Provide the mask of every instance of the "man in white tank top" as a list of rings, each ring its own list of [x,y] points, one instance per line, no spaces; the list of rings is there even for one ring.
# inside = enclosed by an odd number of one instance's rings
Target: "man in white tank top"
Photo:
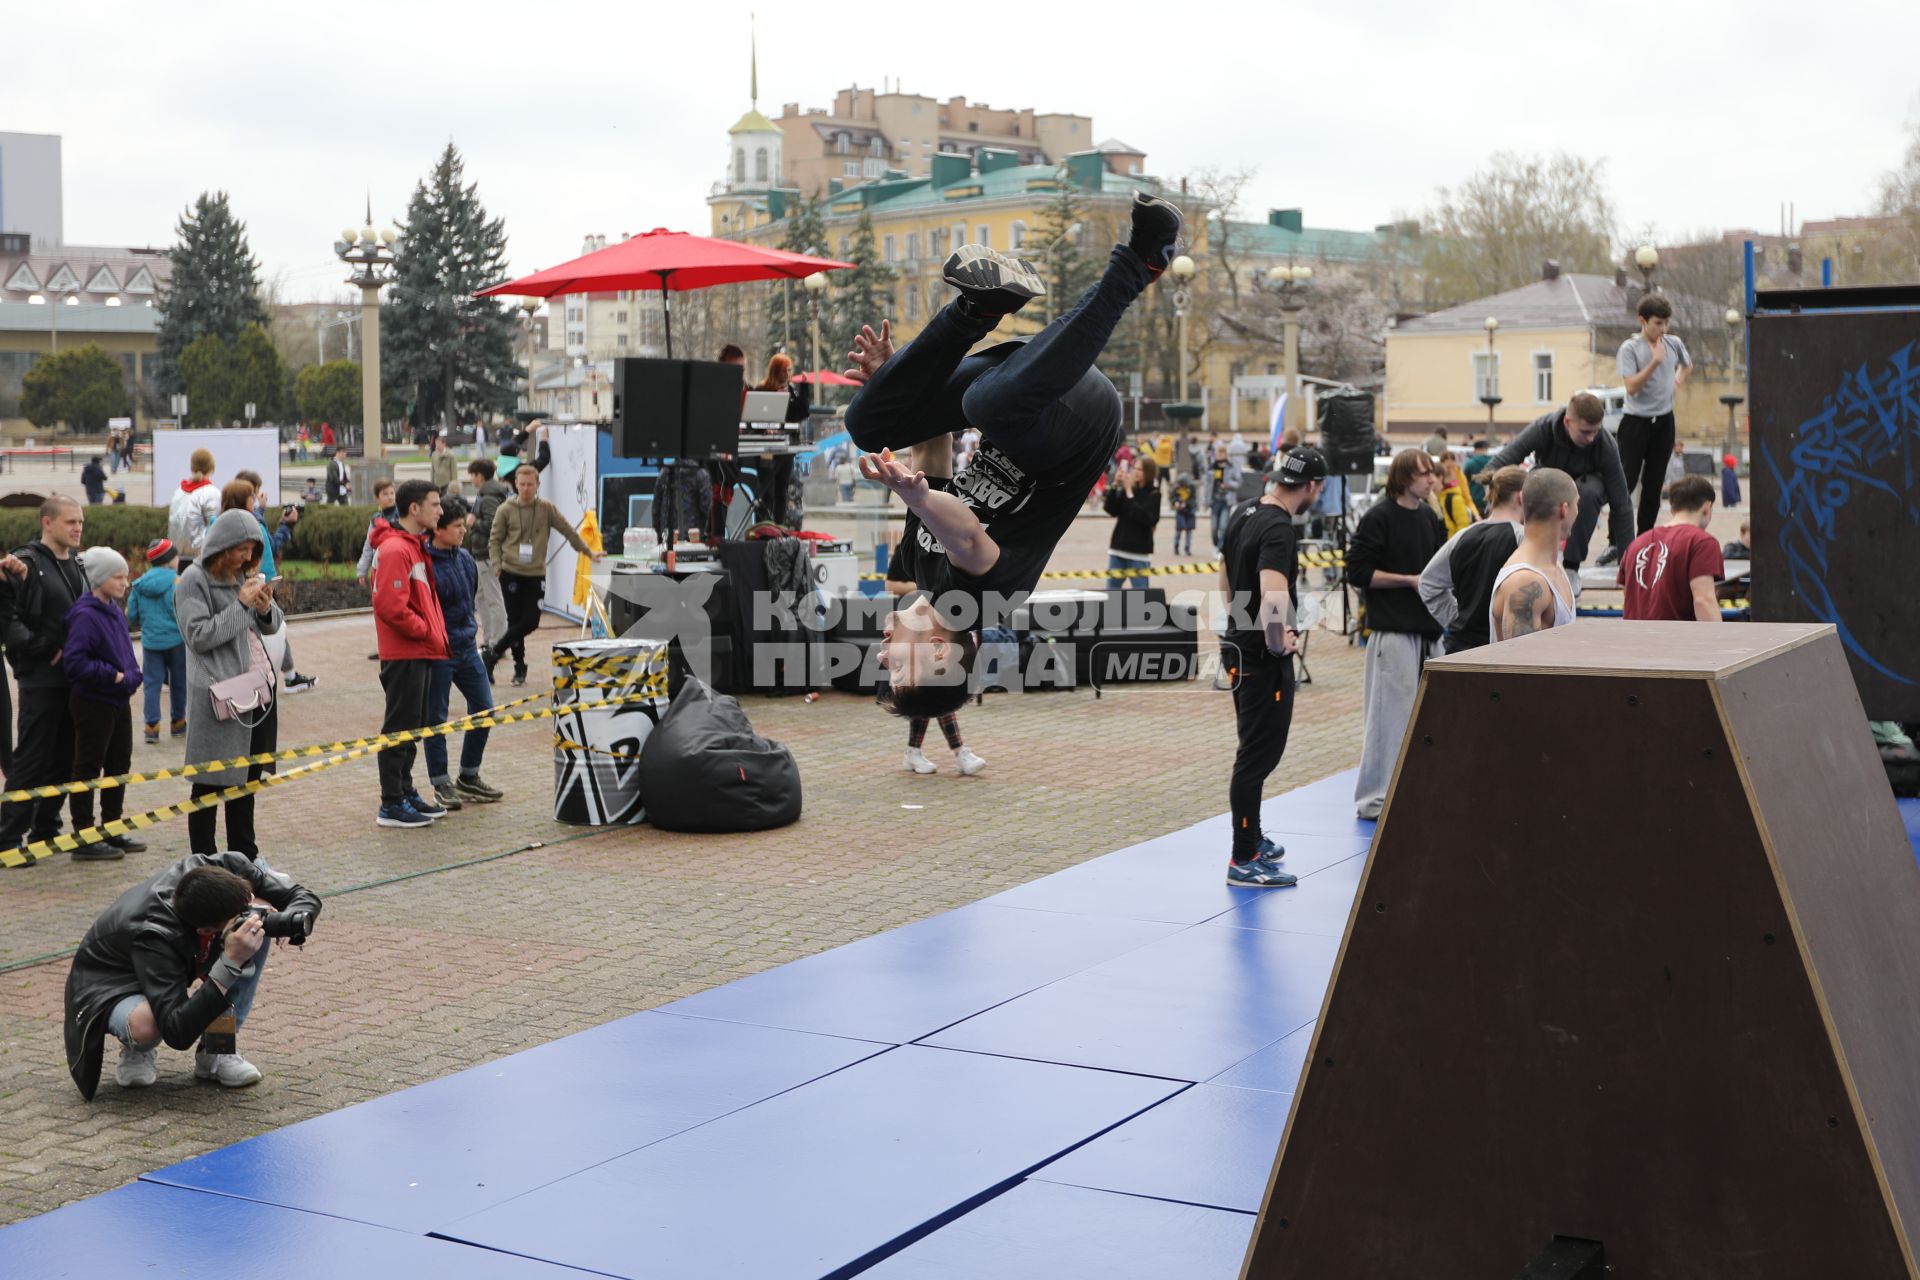
[[[1561,564],[1560,549],[1578,515],[1579,491],[1571,477],[1558,469],[1539,467],[1530,472],[1520,495],[1525,526],[1523,539],[1497,575],[1490,613],[1491,638],[1495,642],[1573,622],[1572,587]]]

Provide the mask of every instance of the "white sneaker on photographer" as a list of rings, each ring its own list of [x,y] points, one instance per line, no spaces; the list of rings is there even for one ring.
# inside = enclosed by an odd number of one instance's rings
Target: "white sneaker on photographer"
[[[259,1069],[238,1054],[211,1054],[195,1051],[194,1077],[198,1080],[215,1080],[224,1087],[237,1088],[251,1085],[263,1078]]]
[[[904,765],[905,769],[917,774],[932,774],[936,772],[936,766],[924,753],[921,748],[910,748],[906,751]]]
[[[985,768],[987,762],[972,751],[970,747],[964,745],[956,751],[956,761],[959,773],[964,776],[975,776]]]
[[[141,1050],[129,1048],[123,1045],[115,1075],[115,1082],[122,1088],[149,1087],[157,1082],[156,1050],[152,1048]]]

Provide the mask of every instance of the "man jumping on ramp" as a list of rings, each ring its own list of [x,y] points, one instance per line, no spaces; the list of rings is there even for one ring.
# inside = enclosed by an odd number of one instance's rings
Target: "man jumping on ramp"
[[[1137,194],[1129,243],[1114,246],[1104,275],[1066,312],[1030,340],[1003,343],[969,354],[1006,317],[1046,291],[1032,267],[979,246],[963,246],[947,260],[943,277],[961,292],[896,356],[887,323],[856,336],[849,375],[865,384],[847,409],[846,428],[863,453],[861,472],[899,495],[909,508],[901,543],[912,577],[926,592],[906,599],[888,621],[879,661],[889,673],[888,707],[897,714],[933,718],[963,705],[980,628],[1031,590],[1122,439],[1122,405],[1113,383],[1093,366],[1128,307],[1170,264],[1183,225],[1179,209],[1165,200]],[[981,442],[948,491],[929,484],[926,474],[896,459],[892,453],[970,426],[981,432]]]

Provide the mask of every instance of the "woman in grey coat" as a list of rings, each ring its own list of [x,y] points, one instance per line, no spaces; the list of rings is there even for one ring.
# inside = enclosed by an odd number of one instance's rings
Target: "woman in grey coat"
[[[273,635],[283,626],[283,617],[263,576],[255,572],[263,559],[255,518],[245,510],[223,512],[207,532],[200,559],[181,575],[175,589],[176,618],[186,646],[188,724],[185,759],[191,765],[277,750],[277,699],[264,718],[250,728],[239,719],[215,719],[209,686],[248,671],[253,658],[248,634]],[[217,844],[217,813],[213,807],[188,814],[191,852],[212,855],[226,848],[256,858],[253,794],[226,803],[226,845]],[[270,764],[211,772],[195,777],[191,796],[198,798],[259,777],[273,769]]]

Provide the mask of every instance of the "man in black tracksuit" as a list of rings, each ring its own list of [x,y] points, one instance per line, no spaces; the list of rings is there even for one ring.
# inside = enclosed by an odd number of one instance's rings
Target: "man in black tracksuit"
[[[1601,505],[1609,509],[1610,548],[1597,563],[1611,563],[1635,538],[1634,516],[1618,444],[1602,427],[1605,408],[1597,396],[1584,391],[1574,395],[1566,408],[1541,415],[1487,462],[1488,470],[1521,463],[1531,454],[1535,466],[1560,469],[1574,480],[1580,496],[1578,515],[1564,547],[1562,563],[1577,586],[1577,575],[1598,522]]]
[[[1291,887],[1298,878],[1278,868],[1285,849],[1262,836],[1259,816],[1262,789],[1286,749],[1296,688],[1292,656],[1298,643],[1294,625],[1298,564],[1295,516],[1310,509],[1324,487],[1329,468],[1321,452],[1299,445],[1281,456],[1268,478],[1267,494],[1236,506],[1223,525],[1221,581],[1228,601],[1229,627],[1222,640],[1222,666],[1233,673],[1238,747],[1229,789],[1233,828],[1227,883],[1240,888]]]
[[[40,787],[68,781],[73,757],[72,721],[68,710],[69,684],[60,663],[66,636],[66,614],[74,602],[89,591],[78,556],[84,528],[84,508],[72,497],[54,496],[40,507],[40,537],[13,553],[28,566],[25,576],[14,586],[13,611],[6,621],[5,646],[19,689],[18,727],[14,751],[15,769],[8,779],[9,789]],[[49,838],[60,833],[60,797],[0,804],[0,846],[19,845]]]

